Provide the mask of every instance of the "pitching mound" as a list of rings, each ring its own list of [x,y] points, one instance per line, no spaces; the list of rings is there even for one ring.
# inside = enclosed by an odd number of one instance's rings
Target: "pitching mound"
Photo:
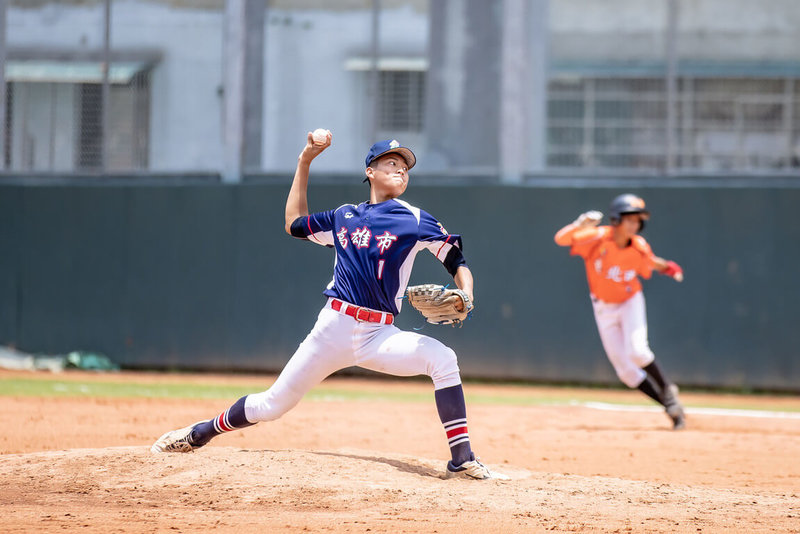
[[[245,450],[226,447],[213,447],[191,454],[152,455],[145,447],[121,447],[105,449],[84,449],[3,456],[0,467],[3,494],[15,493],[13,508],[4,498],[4,532],[29,532],[33,524],[39,532],[67,529],[88,532],[190,532],[211,528],[221,531],[254,532],[297,531],[356,532],[519,532],[533,529],[565,531],[735,531],[745,521],[751,532],[771,532],[794,519],[786,513],[796,504],[796,496],[771,497],[740,491],[528,471],[512,465],[500,466],[510,481],[444,480],[442,461],[397,455],[379,455],[364,451]]]
[[[223,411],[237,397],[231,392],[208,398],[168,398],[165,393],[177,386],[211,383],[257,392],[271,377],[221,377],[123,373],[116,375],[67,374],[53,376],[6,374],[6,388],[25,378],[23,387],[50,393],[0,395],[0,514],[3,533],[73,532],[354,532],[465,533],[567,531],[616,532],[800,532],[800,421],[797,398],[685,395],[689,424],[687,431],[672,432],[664,413],[647,405],[627,406],[636,392],[556,389],[470,384],[466,386],[472,446],[490,467],[511,477],[508,481],[443,480],[448,450],[429,384],[411,381],[327,380],[284,418],[221,436],[196,453],[153,455],[148,449],[160,434]],[[572,403],[567,400],[592,398],[606,404]]]

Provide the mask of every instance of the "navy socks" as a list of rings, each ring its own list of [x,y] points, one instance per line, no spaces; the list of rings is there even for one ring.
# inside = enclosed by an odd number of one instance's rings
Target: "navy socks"
[[[440,389],[435,391],[435,400],[439,416],[446,432],[454,466],[458,466],[467,461],[474,459],[472,452],[467,428],[466,409],[462,386],[460,385]]]
[[[248,396],[244,396],[237,401],[230,407],[216,417],[208,421],[202,422],[194,427],[190,436],[190,441],[197,446],[202,446],[209,442],[212,438],[219,434],[254,425],[245,418],[245,400]]]

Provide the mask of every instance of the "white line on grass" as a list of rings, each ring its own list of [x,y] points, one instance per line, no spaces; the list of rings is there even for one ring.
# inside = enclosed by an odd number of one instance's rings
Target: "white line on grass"
[[[800,413],[792,412],[782,412],[754,410],[712,408],[691,408],[685,408],[686,414],[730,416],[764,418],[800,419]],[[663,408],[655,406],[639,406],[623,405],[595,402],[576,402],[572,404],[599,410],[612,411],[645,412],[662,412]]]

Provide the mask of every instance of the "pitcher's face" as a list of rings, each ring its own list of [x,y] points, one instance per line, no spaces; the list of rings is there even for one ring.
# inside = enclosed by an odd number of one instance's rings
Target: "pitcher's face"
[[[370,166],[366,170],[367,177],[370,178],[371,186],[379,199],[389,199],[398,197],[403,194],[407,187],[408,183],[408,166],[404,158],[396,154],[388,154],[372,162]]]

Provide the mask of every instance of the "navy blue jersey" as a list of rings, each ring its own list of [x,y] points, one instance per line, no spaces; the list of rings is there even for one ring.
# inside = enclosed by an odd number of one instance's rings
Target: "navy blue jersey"
[[[426,248],[444,263],[453,247],[457,247],[460,258],[461,236],[448,233],[436,219],[426,212],[398,199],[391,199],[377,204],[362,203],[358,205],[347,204],[333,210],[301,217],[295,225],[308,240],[321,245],[332,246],[336,253],[333,279],[323,293],[328,296],[338,298],[349,303],[395,314],[399,313],[416,254]]]

